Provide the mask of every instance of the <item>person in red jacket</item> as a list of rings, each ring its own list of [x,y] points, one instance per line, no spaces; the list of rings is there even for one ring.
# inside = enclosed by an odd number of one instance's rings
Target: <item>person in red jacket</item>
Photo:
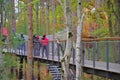
[[[44,51],[46,51],[46,56],[48,59],[48,57],[47,53],[48,55],[47,51],[48,39],[45,34],[44,36],[43,34],[42,40],[41,38],[40,42],[42,46],[42,57],[44,57]]]

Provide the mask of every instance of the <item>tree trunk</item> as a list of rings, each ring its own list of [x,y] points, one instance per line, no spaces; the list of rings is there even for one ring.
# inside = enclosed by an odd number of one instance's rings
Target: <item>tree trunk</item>
[[[116,17],[118,26],[117,24],[117,32],[116,32],[120,38],[120,0],[115,0],[116,6],[116,10],[117,16]]]
[[[120,37],[120,0],[115,0],[115,5],[116,9],[115,13],[116,23],[117,25],[115,27],[115,36],[116,36]],[[115,62],[118,62],[119,64],[120,58],[119,60],[119,52],[116,51],[118,51],[118,49],[114,47],[114,54],[115,52],[114,56],[113,57],[115,58]],[[114,44],[113,44],[114,46],[116,45]],[[116,53],[117,53],[118,53],[117,55]]]
[[[3,0],[0,0],[0,28],[3,27]]]
[[[7,11],[7,15],[8,23],[8,32],[9,36],[8,37],[8,41],[10,41],[11,40],[11,36],[10,36],[12,28],[12,14],[11,10],[12,10],[11,4],[11,0],[9,0],[7,4],[8,8],[6,11]],[[9,43],[10,42],[8,42],[8,43]]]
[[[15,12],[15,3],[14,5],[15,1],[16,0],[11,0],[12,10],[12,29],[15,33],[16,31],[16,25]]]
[[[32,69],[33,57],[33,53],[32,55],[33,49],[33,45],[32,40],[33,42],[32,37],[33,33],[32,24],[32,7],[31,0],[27,0],[27,10],[28,14],[27,12],[28,18],[28,49],[27,62],[27,80],[32,80]]]
[[[71,53],[72,45],[72,36],[73,38],[72,29],[72,21],[71,16],[70,5],[70,1],[69,0],[65,0],[64,5],[66,6],[62,9],[64,9],[64,12],[66,23],[65,23],[67,31],[67,40],[66,38],[67,42],[66,40],[66,46],[64,55],[62,59],[61,58],[62,68],[63,70],[62,71],[64,75],[63,78],[63,80],[69,80],[69,76],[70,78],[69,73],[69,66],[71,55],[72,51]]]
[[[42,27],[45,27],[43,33],[43,35],[46,34],[46,9],[45,9],[46,7],[43,5],[43,7],[42,8],[43,10],[42,10],[42,16],[41,19],[42,19],[42,23],[41,23]],[[44,4],[44,3],[43,3]]]
[[[46,3],[45,7],[46,9],[46,35],[50,34],[49,33],[49,0],[47,0]]]
[[[82,50],[81,44],[82,32],[82,24],[84,16],[84,13],[82,14],[81,10],[82,12],[81,0],[78,0],[78,4],[76,5],[78,5],[77,12],[78,22],[77,33],[76,46],[76,80],[81,80],[82,68],[81,60]]]
[[[0,0],[0,32],[2,32],[2,29],[1,29],[3,26],[3,0]],[[1,40],[2,36],[0,33],[0,38]]]
[[[36,3],[36,31],[38,35],[39,33],[39,21],[38,17],[39,11],[38,13],[39,9],[38,7],[39,7],[38,3]]]
[[[52,5],[52,26],[53,36],[53,40],[55,37],[55,13],[54,15],[55,9],[55,2],[54,1],[56,0],[51,0],[52,2],[51,1]]]
[[[108,20],[109,32],[110,36],[113,37],[113,33],[112,22],[111,18],[112,16],[111,12],[108,12]],[[111,4],[110,0],[108,0],[107,3],[108,9],[112,10],[111,9]]]
[[[40,18],[39,16],[40,20],[39,23],[40,21],[40,26],[39,30],[41,31],[39,31],[41,35],[42,33],[41,27],[42,25],[42,17],[41,19],[42,15],[42,7],[40,7],[40,14],[39,12]],[[43,6],[41,4],[41,0],[40,1],[40,6]]]

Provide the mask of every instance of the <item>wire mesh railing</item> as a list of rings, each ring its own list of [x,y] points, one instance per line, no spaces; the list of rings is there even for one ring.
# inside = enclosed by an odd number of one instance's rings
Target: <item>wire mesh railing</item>
[[[82,41],[82,46],[81,44],[82,49],[81,53],[82,59],[82,63],[84,66],[85,60],[88,60],[93,62],[93,67],[96,67],[96,61],[103,62],[107,63],[106,64],[106,69],[109,69],[110,63],[113,63],[120,64],[120,40],[108,40],[110,39],[104,40],[104,38],[101,42],[101,40],[85,41]],[[65,41],[61,41],[60,43],[57,43],[57,41],[49,41],[48,45],[47,46],[47,47],[43,53],[43,48],[40,43],[41,42],[37,42],[33,43],[33,57],[44,59],[46,59],[60,62],[61,59],[64,54],[65,47],[66,43]],[[18,55],[22,55],[27,56],[28,53],[27,48],[27,42],[23,42],[22,44],[15,46],[11,48],[9,47],[11,46],[3,48],[7,50],[7,52],[14,53]],[[71,64],[75,64],[75,48],[72,48],[72,53],[71,60]]]

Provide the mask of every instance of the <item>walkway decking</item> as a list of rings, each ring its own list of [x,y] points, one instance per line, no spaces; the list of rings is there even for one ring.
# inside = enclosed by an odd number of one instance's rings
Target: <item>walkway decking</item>
[[[95,61],[95,67],[93,67],[93,61],[85,60],[85,64],[82,66],[85,67],[96,69],[101,70],[117,73],[120,74],[120,64],[110,63],[109,64],[109,69],[107,71],[106,66],[106,63],[104,62]]]
[[[113,63],[109,63],[109,69],[107,69],[107,65],[106,62],[97,61],[93,62],[92,60],[85,60],[83,64],[81,65],[84,67],[92,68],[95,69],[107,71],[116,73],[120,74],[120,64]],[[47,61],[60,62],[60,58],[61,60],[62,56],[55,56],[54,54],[54,59],[51,53],[49,54],[48,58],[48,60],[46,56],[42,57],[42,55],[40,52],[39,56],[34,56],[34,58],[38,59],[42,59]],[[16,55],[21,56],[27,57],[27,53],[25,50],[25,52],[21,50],[22,51],[16,50],[18,51],[12,50],[11,49],[12,53],[18,54]],[[75,59],[71,58],[70,63],[70,64],[75,65]],[[94,63],[95,65],[96,66],[93,65]]]
[[[107,65],[106,62],[97,61],[93,62],[92,60],[85,60],[83,65],[82,63],[83,70],[84,72],[92,74],[99,75],[105,77],[112,78],[116,80],[119,80],[120,78],[120,64],[113,63],[109,63],[109,69],[107,69]],[[34,59],[38,59],[48,63],[59,63],[58,66],[60,66],[60,62],[61,56],[60,57],[56,56],[55,55],[53,59],[52,54],[49,54],[48,60],[47,57],[42,57],[41,53],[39,56],[34,56]],[[20,56],[27,57],[27,52],[23,53],[25,52],[23,52],[17,51],[17,55]],[[72,59],[74,58],[71,58],[70,63],[72,66],[75,66],[75,60]],[[25,55],[22,54],[24,53]]]

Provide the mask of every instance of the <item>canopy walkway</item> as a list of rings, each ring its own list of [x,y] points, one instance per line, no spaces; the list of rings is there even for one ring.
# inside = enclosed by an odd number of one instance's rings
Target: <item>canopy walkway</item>
[[[82,41],[82,60],[82,65],[83,71],[87,73],[96,75],[104,77],[113,79],[118,80],[120,79],[120,38],[105,38],[103,39],[93,39],[89,40],[85,39]],[[49,67],[49,71],[52,73],[54,80],[58,80],[54,78],[55,75],[60,76],[59,68],[61,67],[60,59],[61,59],[63,54],[62,51],[63,50],[65,49],[65,41],[60,41],[60,44],[59,44],[55,41],[49,41],[49,44],[47,48],[47,56],[42,54],[42,46],[41,48],[38,42],[34,43],[34,48],[33,55],[34,60],[37,61],[43,62],[47,64],[51,65],[53,66],[47,66]],[[23,58],[27,59],[27,42],[24,42],[26,43],[22,45],[22,47],[20,46],[16,48],[9,48],[8,47],[7,52],[13,53],[21,58],[21,61]],[[75,49],[73,46],[72,50],[72,54],[70,62],[70,67],[73,69],[75,69]],[[55,67],[57,66],[58,68]],[[59,76],[58,78],[60,79]]]

